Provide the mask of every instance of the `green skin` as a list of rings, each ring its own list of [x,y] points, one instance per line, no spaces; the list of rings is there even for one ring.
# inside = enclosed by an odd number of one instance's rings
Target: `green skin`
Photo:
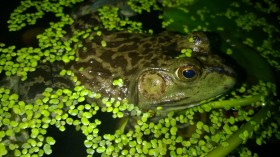
[[[60,88],[73,87],[73,85],[69,79],[60,76],[59,73],[62,69],[68,69],[72,70],[82,84],[89,90],[99,93],[104,97],[119,99],[127,98],[129,102],[138,105],[143,111],[152,110],[162,107],[160,111],[165,113],[172,110],[180,110],[198,105],[203,100],[217,97],[225,93],[234,86],[235,82],[234,72],[232,68],[224,63],[223,59],[209,51],[209,40],[202,32],[195,32],[185,36],[164,32],[160,34],[152,36],[141,34],[122,32],[109,32],[101,28],[102,35],[92,32],[88,37],[82,41],[85,47],[77,48],[77,56],[80,60],[66,64],[57,63],[40,65],[35,72],[29,74],[28,78],[25,82],[18,81],[19,85],[13,81],[14,90],[19,92],[23,99],[29,102],[40,96],[46,87]],[[93,28],[99,20],[96,16],[89,16],[91,17],[81,18],[74,23],[69,34],[77,30]],[[192,57],[186,57],[176,58],[182,49],[192,49],[193,52]],[[112,85],[113,80],[122,78],[124,82],[124,86],[120,87]],[[102,101],[88,98],[88,102],[97,101],[99,106],[103,106]],[[193,76],[183,76],[186,71],[193,72]],[[102,41],[106,41],[107,45],[102,47]],[[10,79],[14,81],[20,79]]]

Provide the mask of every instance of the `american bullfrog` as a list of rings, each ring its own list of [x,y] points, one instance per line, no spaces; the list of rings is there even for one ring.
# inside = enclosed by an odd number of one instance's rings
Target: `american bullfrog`
[[[27,80],[23,82],[16,78],[13,78],[12,88],[20,94],[23,100],[31,101],[41,93],[48,87],[58,88],[69,87],[73,87],[73,83],[68,79],[60,76],[59,73],[62,69],[69,69],[73,71],[79,80],[87,89],[100,93],[102,97],[120,99],[127,98],[129,102],[135,104],[143,111],[150,110],[154,110],[160,107],[163,112],[174,110],[179,110],[199,105],[201,101],[217,97],[223,94],[233,87],[235,83],[234,70],[225,63],[223,59],[213,52],[211,52],[207,36],[201,32],[195,32],[191,33],[187,36],[165,32],[153,35],[137,33],[132,33],[125,31],[107,31],[100,27],[99,31],[93,31],[88,38],[82,40],[83,47],[76,48],[76,53],[78,60],[66,64],[62,63],[48,63],[40,64],[35,72],[30,73]],[[71,32],[78,30],[96,28],[96,23],[100,21],[95,15],[78,18],[71,28]],[[177,57],[182,49],[192,49],[192,57]],[[123,86],[116,86],[112,84],[113,80],[123,79]],[[88,102],[97,101],[98,105],[103,106],[102,101],[88,98]],[[105,47],[102,42],[107,42]]]

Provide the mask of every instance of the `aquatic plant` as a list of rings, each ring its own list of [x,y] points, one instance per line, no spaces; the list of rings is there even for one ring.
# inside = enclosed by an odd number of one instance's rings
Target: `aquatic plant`
[[[273,77],[267,68],[253,72],[252,67],[246,65],[245,70],[254,76],[254,80],[245,82],[231,93],[222,97],[218,100],[207,100],[199,106],[187,109],[178,113],[172,112],[157,122],[150,121],[157,111],[142,112],[136,105],[130,103],[125,99],[120,101],[112,98],[105,97],[100,94],[84,88],[71,70],[62,70],[59,75],[70,78],[75,83],[75,87],[69,88],[56,89],[49,87],[45,89],[41,96],[30,102],[23,100],[13,87],[18,81],[27,79],[28,74],[33,72],[41,63],[61,61],[67,62],[76,60],[74,48],[83,46],[80,40],[89,37],[90,31],[95,31],[100,34],[98,27],[94,30],[81,30],[74,32],[69,38],[65,27],[73,24],[74,20],[64,12],[66,7],[72,7],[81,0],[36,1],[26,0],[11,14],[11,18],[8,22],[10,31],[16,31],[27,25],[34,25],[38,19],[43,17],[46,12],[52,13],[59,19],[55,22],[50,22],[50,26],[43,33],[38,35],[38,47],[25,47],[19,49],[15,46],[0,45],[0,72],[8,77],[0,88],[1,107],[0,112],[0,156],[40,156],[52,154],[52,146],[56,143],[55,139],[48,134],[48,128],[57,127],[61,132],[65,132],[68,126],[74,126],[77,132],[81,132],[85,137],[84,144],[88,156],[92,156],[97,153],[106,156],[211,156],[223,156],[230,153],[246,156],[256,156],[245,143],[252,138],[259,146],[272,138],[280,139],[279,124],[279,100],[275,99],[276,91]],[[238,8],[245,5],[264,13],[274,13],[280,9],[274,4],[265,0],[253,7],[250,1],[245,1],[241,3],[233,2],[229,4],[219,4],[226,7],[225,13],[221,10],[214,10],[206,7],[212,5],[202,1],[194,1],[190,0],[174,1],[163,0],[161,4],[155,1],[139,1],[127,0],[133,11],[138,14],[159,9],[162,13],[159,18],[164,19],[162,24],[166,29],[185,33],[195,30],[219,32],[224,40],[232,39],[233,43],[247,50],[259,52],[274,68],[279,70],[279,52],[273,45],[280,39],[271,37],[280,32],[274,26],[269,24],[263,19],[259,19],[252,11],[241,17]],[[104,20],[105,28],[119,30],[128,29],[132,32],[152,33],[152,31],[144,30],[141,23],[127,18],[118,18],[119,8],[111,6],[103,6],[98,13]],[[103,133],[99,126],[104,125],[102,120],[96,115],[109,112],[112,119],[124,119],[119,128],[109,133]],[[236,36],[227,36],[226,31],[233,32],[237,27],[248,32],[245,37],[241,36],[243,44],[236,42]],[[254,31],[255,27],[262,27],[268,35],[261,42],[255,35]],[[125,130],[125,126],[131,121],[125,117],[127,113],[138,118],[131,130]],[[225,52],[236,55],[240,49],[226,44],[220,48]],[[105,106],[101,107],[94,103],[86,103],[86,97],[101,99]],[[119,79],[111,82],[116,86],[122,86],[123,82]],[[226,20],[235,23],[229,27],[219,20]],[[191,55],[189,50],[182,50],[182,57]],[[35,8],[35,12],[29,13],[30,8]],[[189,10],[188,6],[192,6],[195,11]],[[211,23],[208,19],[215,20],[215,24]],[[267,4],[267,9],[263,8],[263,4]],[[253,49],[248,49],[243,45],[247,45]],[[10,86],[6,86],[5,82],[8,81]],[[183,15],[184,21],[179,20]],[[261,61],[257,64],[266,64]],[[260,76],[259,72],[267,77]],[[164,9],[161,5],[168,7]],[[105,47],[106,42],[102,42]],[[185,19],[188,23],[184,24]]]

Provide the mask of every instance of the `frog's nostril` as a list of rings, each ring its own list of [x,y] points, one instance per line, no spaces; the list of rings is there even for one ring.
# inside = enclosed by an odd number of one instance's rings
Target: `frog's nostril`
[[[218,67],[210,67],[206,70],[209,72],[216,72],[222,74],[224,74],[226,72],[224,68]]]
[[[212,67],[208,68],[208,71],[211,72],[216,72],[222,74],[230,75],[231,76],[235,76],[236,75],[234,70],[231,68],[227,66],[222,66],[224,67]]]
[[[224,73],[225,72],[224,68],[218,67],[213,67],[212,70],[217,72],[220,73]]]

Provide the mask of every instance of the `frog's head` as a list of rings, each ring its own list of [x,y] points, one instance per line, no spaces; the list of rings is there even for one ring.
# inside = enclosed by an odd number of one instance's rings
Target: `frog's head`
[[[223,59],[216,55],[211,53],[207,53],[203,52],[199,54],[198,50],[195,55],[191,57],[179,58],[175,58],[167,65],[165,67],[149,68],[143,70],[139,73],[135,84],[133,96],[134,102],[143,110],[155,109],[159,106],[164,111],[179,110],[199,105],[201,101],[217,97],[225,93],[233,87],[236,81],[234,76],[234,72],[232,68],[224,63]],[[205,46],[209,45],[204,42],[203,49],[206,51]],[[192,45],[191,48],[195,48],[196,45]],[[195,39],[198,41],[202,39]],[[198,44],[197,46],[202,46]]]

